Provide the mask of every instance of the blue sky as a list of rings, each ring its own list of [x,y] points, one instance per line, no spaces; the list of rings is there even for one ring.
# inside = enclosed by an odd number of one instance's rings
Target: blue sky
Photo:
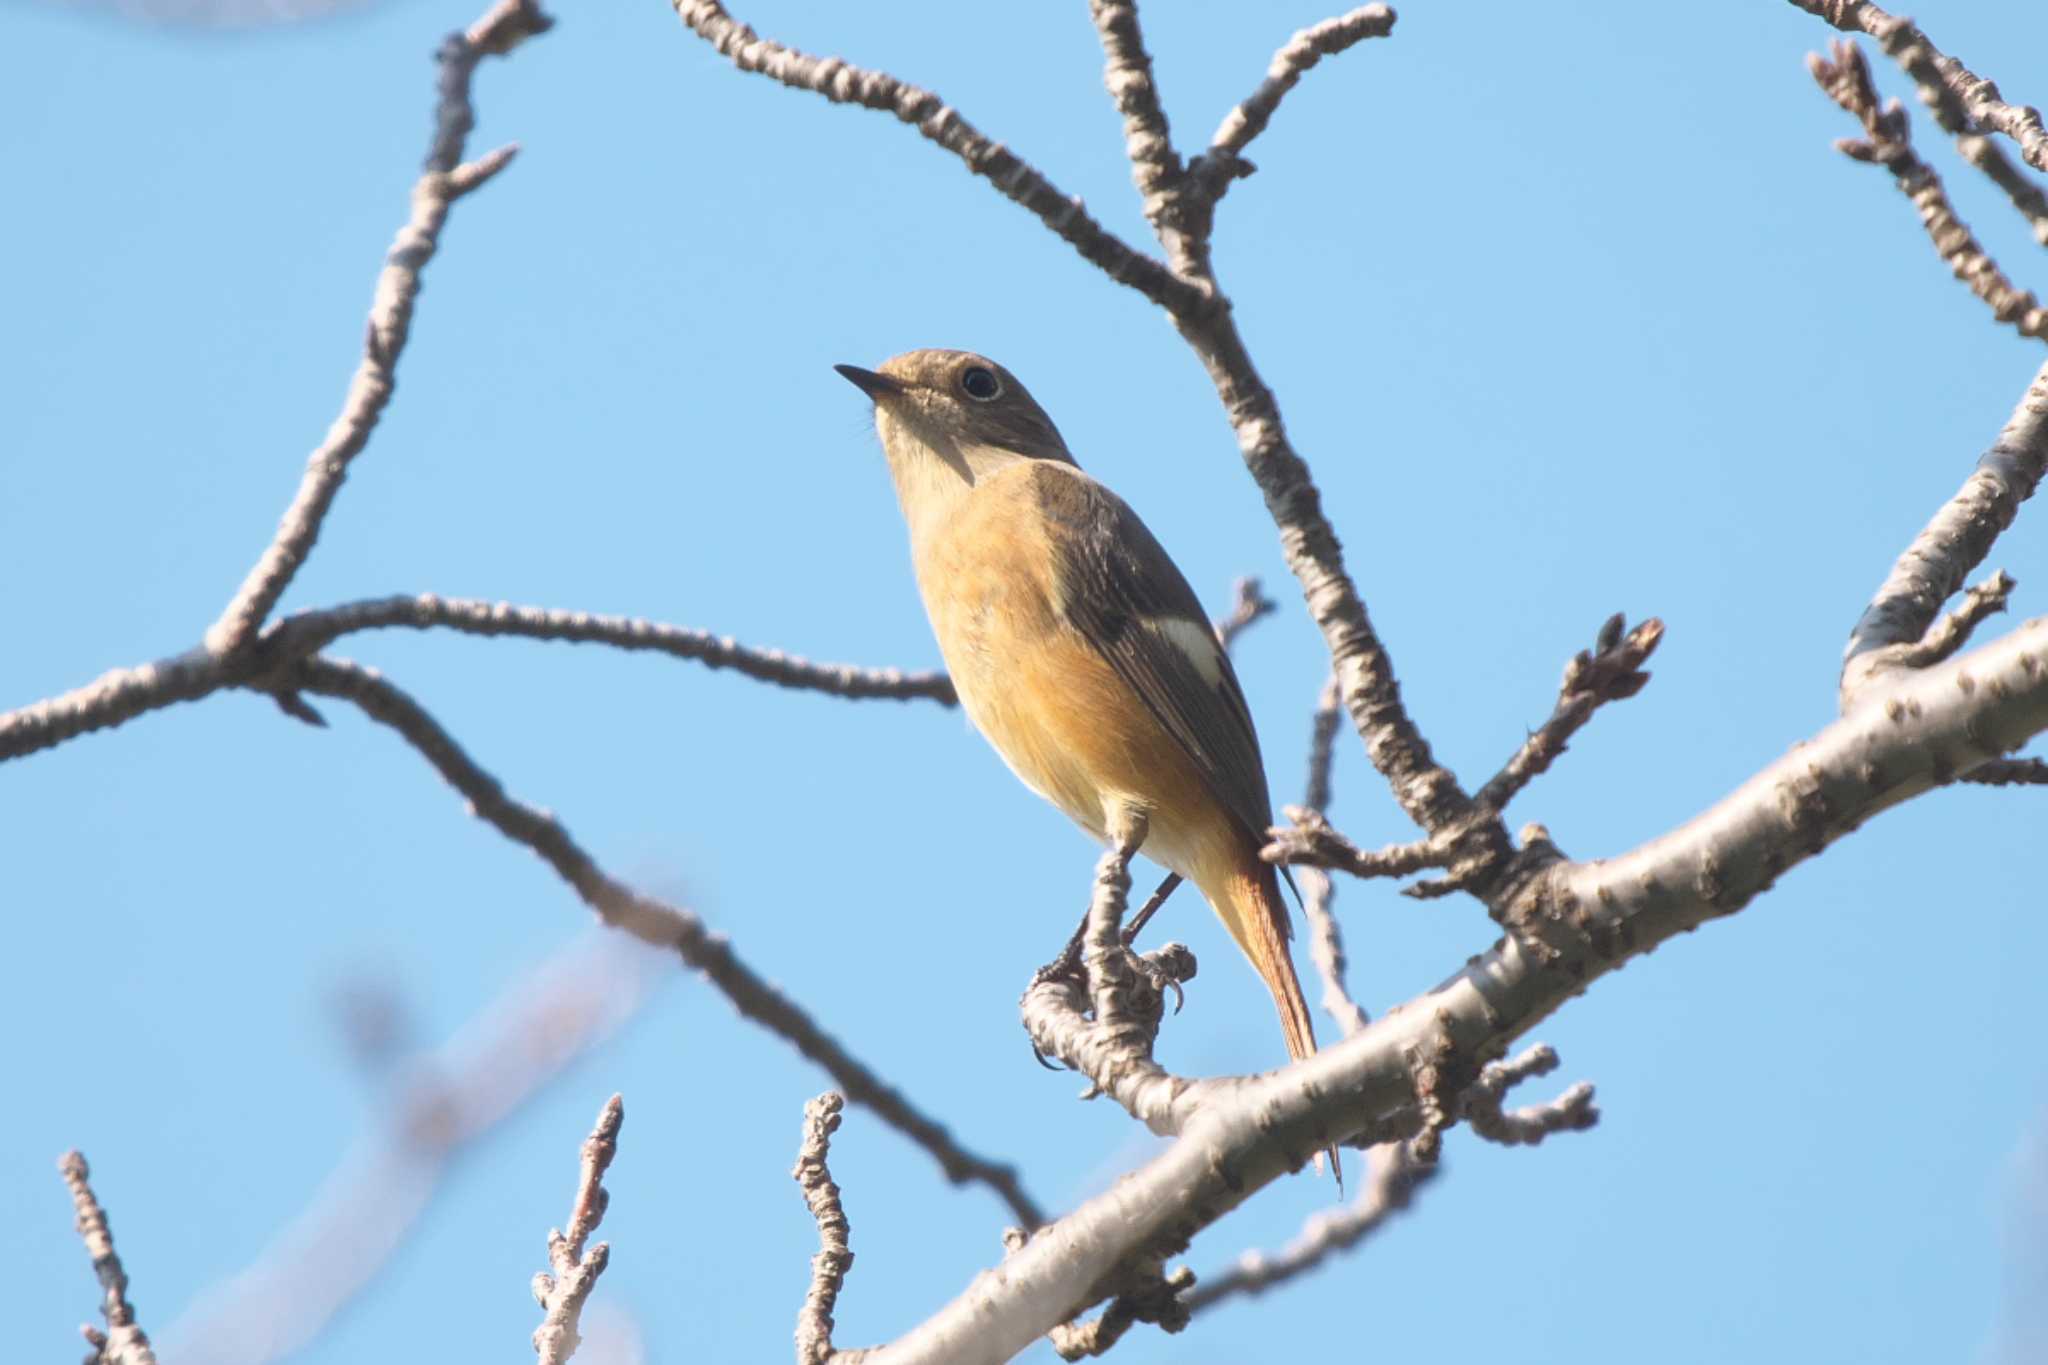
[[[1615,609],[1668,623],[1649,689],[1600,718],[1509,814],[1543,821],[1572,856],[1614,854],[1685,819],[1831,718],[1841,641],[1900,547],[1965,476],[2042,359],[1948,277],[1886,174],[1830,150],[1851,128],[1801,66],[1830,33],[1787,4],[1404,8],[1395,35],[1319,68],[1287,103],[1221,210],[1216,256],[1255,355],[1316,475],[1420,725],[1467,781],[1482,781],[1547,712],[1561,665]],[[865,404],[829,368],[930,344],[985,350],[1027,381],[1086,466],[1135,504],[1215,610],[1253,572],[1286,604],[1238,652],[1278,803],[1294,800],[1324,657],[1201,369],[1158,314],[894,121],[739,76],[654,2],[566,8],[555,31],[478,74],[476,150],[517,139],[520,160],[456,211],[429,274],[396,394],[286,608],[416,590],[647,616],[833,660],[935,665]],[[1416,1212],[1314,1279],[1117,1350],[1127,1362],[1440,1353],[1539,1361],[2016,1360],[2047,1296],[2048,1075],[2037,1037],[2042,795],[1962,788],[1890,812],[1748,909],[1603,981],[1539,1032],[1600,1093],[1601,1127],[1514,1152],[1457,1133]],[[14,1018],[0,1139],[0,1251],[24,1359],[62,1356],[96,1299],[53,1159],[85,1149],[152,1331],[258,1255],[392,1108],[337,1038],[335,993],[365,979],[403,996],[419,1046],[437,1047],[587,942],[588,914],[537,860],[472,820],[414,753],[338,704],[321,732],[229,694],[9,764],[0,777]],[[0,708],[193,643],[261,548],[342,397],[374,279],[425,145],[435,42],[474,8],[415,0],[294,26],[216,33],[47,3],[0,10],[0,147],[17,207],[0,222],[14,320],[0,345],[10,427],[0,446]],[[580,647],[389,633],[343,644],[415,693],[518,796],[551,808],[612,872],[691,905],[857,1052],[1064,1208],[1143,1158],[1151,1140],[1031,1062],[1013,1001],[1085,903],[1091,847],[1011,778],[954,711],[788,693],[677,661]],[[538,1319],[526,1286],[569,1202],[578,1143],[607,1094],[627,1097],[601,1300],[663,1360],[781,1358],[816,1243],[788,1170],[819,1073],[686,972],[617,968],[646,997],[630,1020],[455,1164],[382,1276],[302,1358],[323,1365],[387,1355],[519,1358]],[[1084,7],[761,3],[738,12],[765,33],[931,85],[1134,241],[1144,236]],[[837,1311],[842,1345],[895,1336],[998,1256],[1005,1211],[853,1108],[833,1149],[859,1259]],[[1314,6],[1156,5],[1147,26],[1176,132],[1200,143]],[[1429,986],[1494,937],[1475,905],[1340,888],[1358,995],[1375,1012]],[[1167,918],[1204,964],[1161,1055],[1189,1073],[1260,1069],[1281,1056],[1262,988],[1186,895]],[[2006,0],[1925,0],[1914,17],[2016,100],[2048,100],[2048,11]],[[2022,283],[2048,278],[2038,247],[1921,116],[1915,130],[1972,225]],[[1295,1178],[1199,1238],[1196,1270],[1287,1239],[1331,1191]],[[1371,846],[1410,832],[1353,740],[1340,742],[1334,821]],[[2036,615],[2048,560],[2033,508],[1994,553]]]

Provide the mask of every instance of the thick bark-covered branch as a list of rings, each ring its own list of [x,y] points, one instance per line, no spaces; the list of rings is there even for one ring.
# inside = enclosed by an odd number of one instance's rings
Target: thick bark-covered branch
[[[1597,978],[1671,938],[1739,910],[1789,870],[1886,809],[2009,751],[2048,727],[2048,620],[2035,619],[1992,644],[1905,678],[1799,746],[1685,825],[1616,858],[1592,862],[1529,858],[1508,872],[1489,899],[1509,934],[1445,982],[1311,1059],[1267,1076],[1191,1082],[1149,1115],[1153,1128],[1179,1136],[1159,1157],[1040,1233],[926,1322],[873,1357],[894,1362],[994,1362],[1006,1359],[1092,1302],[1105,1276],[1132,1255],[1166,1256],[1332,1138],[1384,1140],[1420,1128],[1413,1058],[1429,1056],[1459,1091],[1514,1041]]]
[[[1968,575],[1986,558],[1998,536],[2014,522],[2020,505],[2034,494],[2048,468],[2048,363],[2036,373],[2003,429],[1959,491],[1943,506],[1903,552],[1854,627],[1847,645],[1840,687],[1841,704],[1846,711],[1865,690],[1894,671],[1894,661],[1886,651],[1888,646],[1917,646],[1935,622],[1943,604],[1962,587]]]

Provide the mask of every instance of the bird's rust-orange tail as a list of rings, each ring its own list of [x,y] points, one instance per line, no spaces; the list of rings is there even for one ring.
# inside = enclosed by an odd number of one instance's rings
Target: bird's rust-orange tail
[[[1267,985],[1276,1005],[1290,1057],[1299,1062],[1317,1051],[1311,1016],[1289,950],[1292,928],[1286,903],[1282,900],[1275,869],[1254,857],[1247,863],[1234,867],[1215,889],[1203,888],[1217,913]],[[1335,1146],[1326,1150],[1339,1185],[1343,1179]]]

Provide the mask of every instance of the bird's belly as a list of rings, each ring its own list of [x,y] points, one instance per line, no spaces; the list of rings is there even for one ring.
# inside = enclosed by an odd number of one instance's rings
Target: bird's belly
[[[1142,851],[1169,869],[1191,877],[1207,851],[1201,837],[1220,822],[1202,818],[1212,800],[1200,776],[1176,742],[1129,687],[1084,639],[1061,624],[1022,647],[1014,638],[1003,657],[986,648],[943,649],[967,715],[1020,779],[1097,839],[1107,841],[1123,826],[1126,813],[1143,813],[1149,830]]]

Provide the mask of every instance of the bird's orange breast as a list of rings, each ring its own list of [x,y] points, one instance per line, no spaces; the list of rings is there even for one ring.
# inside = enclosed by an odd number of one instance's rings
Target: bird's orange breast
[[[1041,513],[1028,462],[982,480],[961,498],[952,515],[914,548],[918,581],[935,634],[967,715],[1021,780],[1098,838],[1108,838],[1110,813],[1120,804],[1145,810],[1152,824],[1145,852],[1191,877],[1214,834],[1228,829],[1197,768],[1147,706],[1062,612],[1068,593],[1088,590],[1088,585],[1059,582],[1061,559],[1051,538],[1060,528]]]

